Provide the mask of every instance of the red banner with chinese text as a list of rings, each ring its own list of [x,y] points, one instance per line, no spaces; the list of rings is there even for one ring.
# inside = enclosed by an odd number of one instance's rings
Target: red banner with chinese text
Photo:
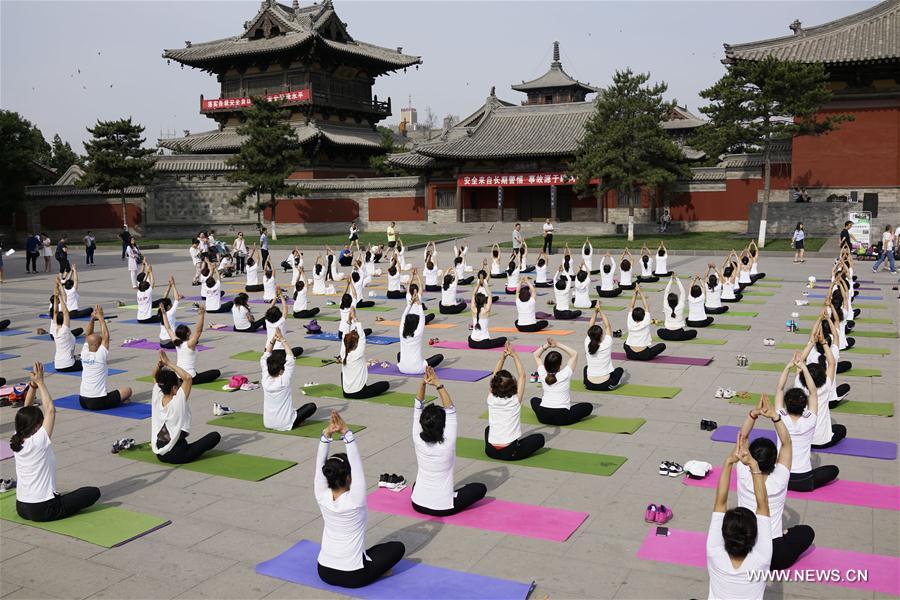
[[[459,175],[457,183],[459,187],[513,186],[574,185],[576,177],[563,173],[523,173],[521,174],[485,174]]]
[[[252,102],[251,98],[218,98],[220,99],[201,100],[201,111],[215,110],[233,108],[243,108],[251,106]],[[308,89],[305,89],[266,95],[264,99],[268,101],[277,101],[296,102],[309,100],[310,94]]]

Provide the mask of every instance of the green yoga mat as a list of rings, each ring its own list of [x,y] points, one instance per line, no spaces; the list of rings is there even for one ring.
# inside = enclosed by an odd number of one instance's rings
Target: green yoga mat
[[[20,518],[16,512],[15,490],[0,495],[0,519],[19,524],[29,526],[64,535],[107,548],[116,547],[170,524],[168,520],[108,505],[95,505],[65,519],[47,522],[36,522]]]
[[[747,324],[731,324],[713,323],[706,328],[709,329],[729,330],[738,331],[747,331],[751,329],[751,326]]]
[[[333,358],[327,358],[307,356],[301,356],[294,359],[297,366],[312,367],[322,367],[336,362]],[[229,357],[232,359],[238,360],[259,362],[263,354],[263,352],[248,350]]]
[[[587,392],[602,394],[620,395],[650,398],[674,398],[681,390],[681,388],[630,384],[621,385],[614,390],[605,392],[594,392],[585,388],[583,381],[574,379],[570,382],[572,391]]]
[[[841,353],[847,353],[873,355],[889,355],[892,351],[887,348],[854,346],[853,348],[842,350]],[[805,348],[805,344],[784,343],[778,343],[775,347],[776,349],[789,350],[802,350]]]
[[[746,311],[748,312],[733,311],[729,310],[728,312],[715,315],[711,315],[715,318],[726,317],[756,317],[760,314],[758,312]]]
[[[626,462],[626,457],[546,448],[540,450],[528,458],[511,463],[504,461],[496,461],[486,456],[484,452],[484,439],[466,438],[459,437],[456,443],[456,453],[458,457],[508,464],[512,464],[560,471],[602,476],[611,476],[620,466]]]
[[[779,282],[783,282],[785,278],[779,277],[771,277],[767,276],[765,281]]]
[[[603,304],[601,307],[604,312],[613,311],[624,311],[626,307],[625,306],[611,305]],[[601,299],[604,300],[608,300],[606,299]]]
[[[262,415],[257,413],[235,412],[235,413],[217,418],[207,422],[208,425],[248,430],[261,432],[296,436],[310,438],[319,438],[327,422],[323,420],[308,421],[289,431],[277,431],[263,427]],[[365,429],[364,425],[348,424],[349,428],[355,433]],[[341,434],[335,433],[333,439],[339,439]]]
[[[746,289],[742,292],[744,296],[774,296],[776,292],[762,291],[754,290],[750,289]]]
[[[136,445],[133,449],[118,452],[118,456],[125,458],[160,466],[172,467],[216,476],[220,476],[249,481],[261,481],[295,466],[296,462],[252,455],[214,450],[210,450],[194,462],[181,465],[173,465],[159,461],[151,449],[149,443]]]
[[[640,418],[623,418],[592,415],[572,425],[563,426],[567,429],[622,434],[631,434],[638,430],[647,420]],[[526,424],[541,425],[530,406],[523,405],[521,411],[521,422]],[[479,418],[483,420],[488,420],[488,411],[484,411]]]
[[[663,340],[653,333],[652,338],[655,342],[676,343],[680,343],[704,345],[726,345],[727,340],[719,338],[704,338],[696,337],[692,339],[675,342]]]
[[[387,312],[395,310],[395,307],[379,305],[375,306],[367,307],[356,307],[357,312],[358,311],[385,312]]]
[[[860,302],[853,302],[853,308],[865,308],[877,310],[884,310],[888,309],[888,305],[880,303]]]
[[[882,377],[882,372],[877,369],[861,369],[853,368],[848,371],[841,373],[840,376],[869,377]],[[751,363],[748,368],[752,371],[759,371],[776,372],[780,373],[783,369],[784,365],[780,363]]]
[[[208,390],[226,393],[230,393],[235,390],[228,391],[222,388],[229,383],[229,379],[218,379],[211,382],[200,384],[193,384],[191,388]],[[146,376],[138,378],[137,381],[152,383],[156,380],[151,376]]]
[[[893,325],[894,321],[892,319],[882,318],[859,318],[855,319],[855,323],[872,324],[878,324]],[[801,315],[799,320],[810,321],[815,321],[819,318],[818,315]]]
[[[750,299],[744,298],[738,303],[744,305],[762,305],[767,304],[765,300],[754,299]]]
[[[364,399],[364,401],[387,405],[409,408],[413,407],[415,398],[414,394],[399,392],[387,392],[376,397]],[[344,399],[341,387],[335,384],[320,384],[318,385],[300,388],[300,391],[309,396],[316,397],[327,397],[331,398]],[[425,401],[428,402],[435,400],[435,396],[426,396]]]
[[[848,401],[840,404],[830,411],[836,413],[893,417],[894,412],[894,407],[892,403],[863,402],[853,401]],[[742,398],[734,397],[728,400],[732,404],[755,405],[759,402],[759,393],[750,393],[750,398]]]
[[[898,334],[895,332],[875,331],[869,330],[859,330],[855,328],[851,331],[848,331],[848,336],[855,337],[884,338],[897,338]],[[811,332],[811,328],[798,328],[797,333],[809,335]]]
[[[781,284],[773,283],[764,283],[758,282],[754,284],[753,283],[753,287],[762,288],[781,288],[782,286]]]

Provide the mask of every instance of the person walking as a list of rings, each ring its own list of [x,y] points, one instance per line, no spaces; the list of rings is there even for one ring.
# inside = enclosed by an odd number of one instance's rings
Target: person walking
[[[260,231],[259,245],[261,258],[261,263],[264,267],[268,263],[269,251],[269,239],[267,235],[267,228],[261,226]]]
[[[886,259],[889,263],[891,275],[896,273],[894,254],[894,241],[895,237],[892,225],[887,225],[882,236],[882,243],[881,252],[877,260],[872,269],[872,273],[877,273],[880,267]]]
[[[554,229],[554,225],[548,217],[543,226],[543,241],[542,252],[548,256],[553,254],[552,248]]]
[[[842,250],[845,248],[848,250],[853,250],[852,243],[858,241],[852,233],[850,233],[850,230],[853,225],[853,221],[848,220],[844,224],[844,226],[840,233],[840,246]]]
[[[59,265],[59,272],[60,274],[68,272],[70,269],[68,254],[67,238],[67,234],[63,234],[57,244],[54,256]]]
[[[35,232],[26,239],[26,273],[38,273],[37,264],[37,259],[41,252],[42,246],[41,235]]]
[[[85,248],[86,264],[90,265],[94,265],[94,253],[96,249],[96,239],[91,230],[88,230],[87,234],[83,237]]]
[[[132,240],[132,236],[129,231],[127,225],[124,225],[122,231],[118,235],[118,236],[122,243],[122,252],[121,259],[126,261],[126,253],[127,249],[130,245]]]
[[[795,251],[793,263],[805,262],[805,234],[804,225],[802,222],[798,222],[792,237],[791,244]]]

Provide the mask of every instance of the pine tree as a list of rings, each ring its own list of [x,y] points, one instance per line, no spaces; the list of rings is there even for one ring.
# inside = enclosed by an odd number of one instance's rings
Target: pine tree
[[[80,187],[92,187],[102,192],[119,191],[121,195],[123,218],[123,225],[127,227],[127,210],[125,190],[133,186],[148,186],[154,178],[153,161],[154,150],[143,148],[145,138],[141,137],[145,127],[134,123],[130,118],[113,121],[98,121],[94,127],[87,129],[93,138],[84,144],[87,153],[85,171],[85,175],[76,183]]]
[[[43,182],[42,176],[35,168],[35,163],[45,163],[49,157],[50,149],[39,129],[16,112],[0,110],[0,210],[9,215],[20,208],[25,199],[25,190],[26,186]]]
[[[258,199],[260,194],[269,196],[268,202],[261,203],[257,200],[255,207],[257,212],[268,207],[271,211],[271,239],[277,239],[276,222],[277,195],[292,197],[304,194],[304,189],[284,182],[304,161],[304,155],[295,131],[288,122],[289,112],[282,109],[278,103],[254,97],[252,106],[244,112],[244,122],[236,131],[245,137],[238,153],[228,159],[228,164],[236,168],[227,175],[229,180],[243,183],[245,187],[231,203],[236,206],[244,206],[249,198],[254,197]]]
[[[692,146],[705,150],[711,158],[726,153],[759,151],[763,154],[764,170],[764,192],[758,240],[759,247],[765,246],[767,216],[771,184],[771,154],[773,143],[790,139],[795,136],[820,135],[836,129],[841,122],[853,119],[847,115],[817,116],[817,111],[832,98],[828,75],[822,64],[795,63],[768,57],[760,61],[739,61],[728,65],[726,74],[712,86],[699,94],[711,103],[699,110],[709,118],[709,123],[699,128],[692,140]]]
[[[394,133],[390,128],[378,125],[377,130],[380,135],[380,143],[385,153],[370,157],[370,165],[375,171],[381,175],[406,175],[410,173],[407,170],[391,165],[388,161],[389,154],[405,152],[406,148],[394,144]]]
[[[598,182],[595,191],[599,206],[607,192],[615,190],[619,196],[627,199],[629,208],[628,239],[633,241],[634,206],[640,195],[641,187],[649,188],[652,193],[673,185],[678,179],[688,177],[690,172],[686,165],[682,150],[662,128],[661,123],[667,120],[676,103],[663,100],[668,85],[664,82],[648,85],[650,73],[636,74],[628,69],[615,72],[612,85],[600,91],[595,103],[596,109],[585,126],[585,134],[576,150],[573,164],[570,171],[577,179],[575,186],[576,192],[584,193],[594,180]]]
[[[56,134],[51,143],[51,157],[49,166],[55,170],[59,177],[70,167],[74,164],[81,166],[84,164],[84,159],[73,151],[71,145],[67,142],[63,142],[60,136]]]

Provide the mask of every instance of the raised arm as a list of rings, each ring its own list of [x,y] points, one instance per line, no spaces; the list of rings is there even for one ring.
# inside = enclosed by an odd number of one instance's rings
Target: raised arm
[[[505,353],[509,354],[512,358],[516,367],[517,379],[517,398],[520,403],[524,400],[526,380],[525,370],[518,353],[513,350],[511,344],[507,342]]]
[[[172,363],[164,350],[160,350],[160,361],[162,365],[174,371],[182,382],[181,388],[184,393],[185,399],[187,401],[190,395],[192,387],[192,376],[175,363]]]
[[[777,435],[781,443],[781,447],[778,457],[778,464],[782,464],[789,472],[792,465],[792,440],[780,414],[769,404],[767,395],[763,392],[760,397],[759,415],[768,418],[772,421]]]
[[[92,315],[91,326],[93,323],[93,317],[96,316],[97,320],[100,324],[101,332],[101,343],[108,351],[110,343],[110,334],[108,326],[104,316],[102,305],[98,304],[94,308]]]
[[[45,383],[44,376],[44,370],[42,362],[36,362],[33,366],[31,374],[31,385],[29,391],[31,394],[31,405],[34,401],[34,397],[33,388],[37,388],[41,395],[42,404],[43,420],[42,425],[48,436],[52,438],[55,422],[56,411],[52,396],[49,391]]]
[[[804,360],[798,358],[794,363],[803,375],[804,380],[810,385],[807,386],[808,392],[807,408],[813,413],[817,415],[819,409],[818,404],[819,400],[817,394],[817,389],[812,382],[812,378]]]
[[[204,305],[200,305],[197,310],[198,314],[198,321],[196,327],[193,329],[192,334],[187,343],[189,348],[192,350],[196,349],[203,331],[204,330],[206,310]],[[171,339],[176,339],[171,335],[170,333]]]
[[[733,469],[733,465],[739,460],[739,453],[740,437],[736,446],[728,456],[726,456],[717,486],[713,512],[726,513],[728,497]]]
[[[573,370],[576,368],[578,355],[577,351],[566,345],[558,342],[551,338],[549,341],[553,346],[563,351],[567,355],[568,359],[566,366]]]
[[[168,316],[165,310],[161,306],[158,310],[161,318],[161,322],[163,327],[166,331],[169,336],[170,340],[176,340],[176,335],[169,321]],[[199,308],[203,308],[202,304]]]

